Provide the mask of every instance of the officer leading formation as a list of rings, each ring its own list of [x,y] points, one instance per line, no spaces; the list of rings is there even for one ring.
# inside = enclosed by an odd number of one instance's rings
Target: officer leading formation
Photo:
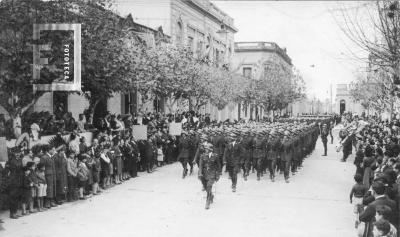
[[[214,194],[212,192],[213,185],[217,182],[224,171],[228,173],[231,184],[232,192],[236,192],[237,186],[238,174],[242,171],[243,178],[246,182],[250,172],[255,174],[258,181],[266,174],[268,169],[270,181],[275,182],[276,172],[283,174],[286,183],[289,183],[290,174],[295,175],[298,170],[302,167],[303,160],[314,150],[318,136],[322,135],[320,126],[321,122],[328,125],[330,118],[290,118],[271,123],[238,124],[231,126],[210,128],[208,127],[194,131],[184,132],[179,141],[180,152],[178,160],[182,163],[183,169],[182,178],[186,177],[190,168],[190,174],[193,170],[193,164],[197,164],[199,168],[198,176],[202,184],[203,189],[207,194],[205,209],[209,209],[214,200]],[[330,131],[324,129],[324,135]]]

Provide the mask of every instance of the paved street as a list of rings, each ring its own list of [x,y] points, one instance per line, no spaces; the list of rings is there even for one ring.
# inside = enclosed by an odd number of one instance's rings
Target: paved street
[[[291,182],[287,185],[280,174],[274,184],[265,176],[259,183],[253,173],[247,182],[240,178],[236,194],[230,191],[230,181],[225,174],[216,185],[216,198],[210,210],[204,210],[205,196],[195,174],[185,179],[181,179],[181,168],[178,163],[162,168],[150,175],[140,172],[140,177],[108,190],[102,195],[83,201],[63,205],[45,212],[31,215],[17,220],[5,219],[4,230],[0,232],[1,237],[38,236],[42,237],[99,236],[247,236],[291,237],[296,236],[312,237],[316,236],[349,237],[354,236],[352,207],[348,200],[348,195],[352,184],[353,166],[351,162],[343,163],[339,162],[340,153],[334,152],[334,145],[329,145],[328,157],[322,157],[322,143],[318,141],[316,150],[305,162],[301,171],[291,178]]]

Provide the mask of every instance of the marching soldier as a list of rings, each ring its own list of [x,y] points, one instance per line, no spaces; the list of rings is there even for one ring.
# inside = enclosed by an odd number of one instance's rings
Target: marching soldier
[[[266,141],[261,132],[258,132],[254,140],[254,147],[253,154],[256,166],[257,178],[257,180],[260,180],[260,178],[262,175],[263,170],[261,169],[264,167],[262,167],[266,154],[266,148],[267,146]]]
[[[285,131],[284,134],[283,140],[282,141],[283,149],[281,159],[282,164],[282,168],[284,173],[285,182],[288,183],[289,183],[289,175],[290,167],[292,159],[293,153],[293,145],[292,141],[289,136],[289,131]]]
[[[214,153],[216,153],[218,157],[218,159],[220,163],[220,168],[221,168],[220,172],[222,175],[223,159],[224,153],[227,142],[227,141],[220,130],[217,130],[215,135],[212,139],[212,143],[214,151]]]
[[[251,167],[251,163],[253,154],[253,147],[254,143],[253,138],[251,134],[251,131],[247,131],[245,134],[245,136],[242,143],[243,145],[244,150],[243,159],[243,163],[242,167],[244,180],[247,180]]]
[[[240,135],[239,133],[231,132],[230,135],[229,133],[231,142],[226,146],[223,159],[224,160],[224,164],[226,164],[226,168],[232,181],[232,191],[236,193],[237,178],[237,174],[240,170],[240,167],[242,162],[243,152],[243,147],[241,143],[240,145]]]
[[[212,187],[215,182],[219,180],[220,174],[220,169],[221,171],[219,159],[217,154],[213,152],[212,144],[206,141],[203,145],[204,152],[200,155],[199,162],[199,171],[198,176],[201,181],[203,188],[207,193],[206,204],[205,209],[209,209],[211,203],[213,203],[214,195],[212,192]]]
[[[268,140],[267,147],[267,153],[268,167],[270,174],[270,178],[273,183],[275,180],[275,173],[277,161],[281,147],[281,143],[279,138],[278,138],[275,130],[273,130],[270,132],[270,136]]]
[[[190,153],[190,141],[185,132],[183,132],[179,142],[179,154],[178,159],[181,163],[183,168],[183,173],[182,178],[185,178],[187,174],[188,170],[187,165],[189,161]]]

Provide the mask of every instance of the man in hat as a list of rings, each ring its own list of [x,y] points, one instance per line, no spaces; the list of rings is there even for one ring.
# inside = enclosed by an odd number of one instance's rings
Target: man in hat
[[[239,131],[233,131],[229,134],[231,142],[225,148],[223,160],[224,160],[224,164],[226,164],[226,168],[232,181],[232,192],[236,192],[237,177],[237,173],[241,170],[240,169],[242,163],[243,155],[243,147],[240,140],[240,133],[237,132]]]
[[[199,159],[199,171],[198,176],[202,183],[204,191],[205,189],[207,193],[206,205],[205,208],[209,210],[210,205],[213,201],[214,196],[212,193],[212,187],[215,182],[219,180],[220,174],[220,169],[221,171],[218,155],[212,151],[213,149],[212,144],[206,141],[203,145],[203,151]]]
[[[321,139],[324,147],[324,154],[321,156],[327,156],[327,146],[329,131],[327,127],[327,124],[323,124],[322,127],[320,137],[321,135]]]
[[[51,145],[45,145],[42,147],[43,155],[40,162],[41,163],[43,163],[45,167],[45,175],[47,186],[45,203],[45,207],[48,208],[57,206],[54,199],[55,199],[56,195],[56,177],[57,173],[56,172],[55,161],[54,156],[56,152],[55,148],[50,146]]]

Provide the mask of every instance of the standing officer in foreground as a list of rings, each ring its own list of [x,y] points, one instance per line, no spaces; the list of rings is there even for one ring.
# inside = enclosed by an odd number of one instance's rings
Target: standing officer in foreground
[[[321,139],[323,143],[324,149],[324,154],[321,156],[327,156],[327,146],[329,131],[326,124],[323,124],[321,131]]]
[[[221,168],[220,167],[220,163],[218,159],[218,154],[212,152],[212,143],[206,142],[202,144],[203,149],[201,150],[204,151],[200,156],[199,161],[199,171],[198,176],[202,183],[204,189],[206,190],[207,194],[206,204],[205,209],[209,209],[210,205],[213,201],[214,196],[212,193],[212,186],[215,182],[219,180],[220,172]]]

